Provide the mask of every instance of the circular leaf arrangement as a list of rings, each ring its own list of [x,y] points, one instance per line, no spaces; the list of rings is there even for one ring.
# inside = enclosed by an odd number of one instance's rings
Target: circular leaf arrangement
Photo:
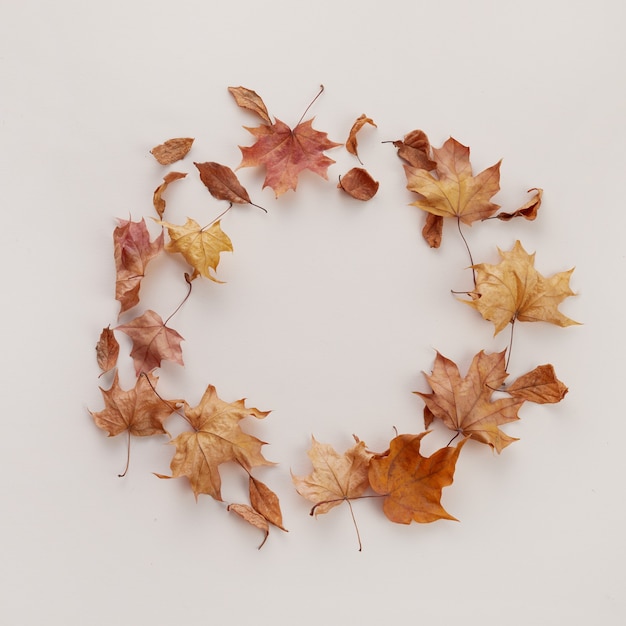
[[[297,492],[312,503],[311,515],[324,514],[345,502],[352,512],[352,500],[367,497],[380,498],[384,515],[392,522],[405,524],[455,518],[441,506],[442,489],[452,484],[457,460],[467,442],[483,443],[499,453],[516,440],[500,428],[517,419],[523,403],[558,403],[568,392],[550,364],[540,365],[505,385],[516,323],[544,321],[562,327],[578,324],[558,310],[561,302],[573,294],[568,283],[573,269],[545,277],[535,267],[535,255],[527,252],[518,240],[510,250],[499,250],[499,264],[475,263],[461,227],[485,220],[536,220],[542,199],[542,189],[532,188],[530,201],[507,213],[491,200],[499,190],[500,161],[474,176],[467,147],[450,137],[440,148],[432,148],[425,132],[416,129],[393,143],[405,171],[408,189],[416,195],[413,204],[425,213],[423,236],[429,247],[440,247],[445,219],[454,220],[469,256],[474,288],[461,294],[463,301],[495,326],[495,335],[509,328],[509,349],[493,353],[479,351],[463,375],[454,361],[437,352],[431,374],[426,376],[431,393],[414,392],[424,401],[424,429],[439,419],[451,432],[449,444],[424,457],[420,445],[428,430],[414,434],[396,434],[384,451],[374,451],[356,437],[354,446],[341,453],[313,438],[309,454],[313,470],[306,476],[291,476]],[[212,196],[230,205],[211,223],[202,225],[189,217],[183,225],[165,221],[166,202],[164,195],[169,185],[188,176],[185,172],[169,171],[153,194],[154,220],[162,229],[152,241],[146,222],[119,219],[113,235],[116,276],[115,295],[122,315],[140,304],[140,289],[148,264],[160,254],[181,255],[190,268],[184,275],[188,291],[182,303],[165,319],[150,309],[126,322],[103,329],[95,350],[101,375],[112,377],[109,388],[101,388],[105,409],[91,412],[95,424],[112,436],[127,433],[127,474],[131,436],[167,435],[164,422],[176,414],[188,428],[171,440],[174,449],[169,475],[156,474],[160,479],[186,478],[196,498],[203,493],[223,502],[220,468],[226,462],[238,467],[249,482],[249,503],[228,503],[226,509],[262,531],[265,544],[271,525],[285,531],[278,496],[252,473],[256,467],[272,465],[262,454],[263,441],[245,431],[240,422],[248,418],[265,419],[270,412],[247,406],[245,400],[224,401],[209,383],[197,407],[182,399],[163,398],[154,372],[166,360],[183,365],[182,337],[169,323],[191,294],[195,279],[219,282],[217,271],[221,253],[233,250],[232,242],[221,226],[221,220],[234,204],[255,205],[231,168],[216,162],[194,162],[200,179]],[[325,152],[342,146],[314,128],[312,119],[303,121],[308,109],[293,129],[270,115],[261,97],[251,89],[230,87],[235,103],[261,120],[258,126],[246,129],[254,136],[254,145],[243,147],[240,167],[265,167],[264,187],[270,187],[278,197],[297,188],[299,174],[307,169],[327,180],[327,168],[335,162]],[[379,184],[363,167],[354,167],[339,178],[338,188],[359,201],[367,201],[377,193]],[[173,138],[150,150],[157,162],[166,167],[185,158],[192,148],[194,138]],[[130,337],[136,379],[132,388],[122,389],[117,368],[120,347],[115,334],[121,332]],[[376,127],[375,121],[363,114],[354,120],[344,148],[359,160],[357,134],[366,126]],[[362,543],[355,523],[359,548]]]

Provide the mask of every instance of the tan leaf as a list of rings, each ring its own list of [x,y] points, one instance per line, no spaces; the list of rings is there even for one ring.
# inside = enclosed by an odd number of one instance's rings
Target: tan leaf
[[[492,217],[505,221],[508,221],[516,217],[522,217],[527,220],[532,221],[536,219],[542,200],[543,190],[539,188],[533,188],[528,190],[529,193],[533,191],[537,192],[521,207],[512,213],[501,212]]]
[[[569,280],[574,268],[545,278],[534,267],[535,254],[528,254],[517,240],[511,251],[505,252],[498,249],[501,259],[500,264],[494,265],[484,263],[473,266],[476,274],[476,288],[469,294],[472,299],[464,302],[479,311],[483,318],[494,323],[496,335],[514,320],[533,322],[544,321],[563,327],[580,324],[561,313],[558,309],[559,304],[566,298],[576,294],[569,288]]]
[[[379,187],[379,183],[373,179],[369,173],[365,169],[359,168],[352,168],[341,178],[337,186],[357,200],[366,201],[372,198],[377,192]]]
[[[465,378],[461,378],[457,364],[438,353],[433,368],[432,375],[426,377],[433,391],[432,395],[416,392],[426,403],[425,418],[425,427],[428,428],[433,418],[439,418],[449,429],[491,446],[499,453],[516,439],[508,436],[499,429],[500,425],[519,419],[517,412],[525,400],[512,398],[502,398],[492,401],[492,395],[501,385],[508,375],[505,370],[505,351],[488,355],[481,351],[474,358]]]
[[[102,371],[101,375],[113,369],[117,363],[119,352],[119,344],[110,327],[106,327],[102,331],[98,342],[96,346],[96,353],[98,366]]]
[[[257,528],[264,532],[264,539],[258,547],[258,549],[261,549],[265,543],[269,535],[269,529],[268,520],[248,505],[244,504],[238,504],[234,503],[227,506],[227,511],[231,511],[256,528]]]
[[[356,120],[350,130],[348,139],[345,145],[347,151],[357,157],[360,163],[361,161],[357,149],[358,146],[357,137],[358,132],[362,129],[365,124],[369,124],[375,127],[377,126],[372,119],[363,114],[356,119]]]
[[[194,138],[173,138],[153,148],[150,152],[161,165],[169,165],[185,157],[190,150],[194,141]]]
[[[166,222],[158,222],[168,229],[170,240],[164,248],[169,252],[182,254],[185,259],[194,269],[191,279],[201,275],[215,282],[220,282],[209,272],[210,268],[215,271],[219,263],[221,252],[233,250],[231,240],[221,229],[219,220],[214,222],[207,227],[201,227],[194,219],[188,218],[184,226],[177,225]]]
[[[240,86],[238,87],[229,87],[228,90],[233,96],[239,107],[247,109],[253,112],[261,118],[266,123],[271,124],[271,120],[266,107],[262,99],[255,91]]]
[[[537,367],[533,370],[515,380],[506,390],[511,396],[524,399],[524,400],[540,404],[547,403],[557,403],[561,401],[569,390],[556,376],[553,366],[550,364],[545,364]]]
[[[435,169],[437,164],[431,158],[431,148],[429,140],[426,134],[421,130],[415,130],[405,135],[403,140],[394,141],[393,144],[398,150],[398,156],[409,163],[411,166],[429,171]]]
[[[442,448],[429,457],[422,456],[420,452],[420,440],[429,433],[425,432],[418,435],[399,435],[392,440],[388,452],[372,457],[369,467],[369,481],[374,491],[385,496],[383,510],[387,518],[396,523],[408,524],[412,521],[427,523],[440,519],[456,520],[443,507],[440,502],[443,488],[452,484],[457,458],[466,440],[462,440],[456,447]]]
[[[164,182],[156,188],[153,194],[153,204],[156,211],[160,218],[162,219],[166,206],[166,203],[162,196],[170,183],[188,176],[186,173],[171,171],[163,178]]]
[[[425,224],[422,230],[422,235],[431,248],[439,248],[441,244],[443,225],[443,217],[431,213],[427,213],[426,216]]]
[[[249,489],[250,501],[253,508],[269,522],[282,530],[287,532],[283,525],[282,514],[278,497],[267,485],[250,475],[249,480]]]

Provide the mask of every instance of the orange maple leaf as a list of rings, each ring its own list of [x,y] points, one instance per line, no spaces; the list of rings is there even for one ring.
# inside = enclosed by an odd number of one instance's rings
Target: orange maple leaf
[[[389,450],[372,458],[369,465],[369,482],[374,491],[385,496],[383,510],[388,519],[397,523],[408,524],[412,521],[427,523],[440,519],[456,519],[446,512],[440,502],[443,487],[452,484],[456,462],[466,440],[462,440],[457,446],[442,448],[429,457],[422,456],[420,452],[420,441],[428,432],[416,435],[406,434],[395,437],[390,443]]]
[[[163,249],[164,235],[162,231],[152,243],[143,217],[139,222],[119,219],[119,224],[115,229],[113,234],[116,271],[116,299],[121,303],[120,314],[138,304],[140,285],[148,264]]]
[[[549,322],[562,327],[580,324],[561,313],[558,309],[559,304],[566,298],[576,294],[569,288],[569,279],[574,269],[558,273],[548,278],[543,277],[534,267],[534,254],[528,254],[517,240],[511,251],[505,252],[498,250],[502,260],[496,265],[483,263],[473,266],[476,273],[476,288],[469,294],[473,300],[463,302],[479,311],[483,318],[494,323],[496,335],[514,320],[534,322],[539,321]]]
[[[500,161],[474,177],[469,159],[470,149],[450,137],[440,149],[433,149],[437,177],[427,170],[409,165],[404,166],[408,182],[407,188],[423,197],[412,204],[432,214],[444,217],[455,217],[467,225],[490,216],[500,207],[489,200],[499,191]]]
[[[473,359],[466,377],[461,378],[457,364],[437,352],[432,374],[426,377],[433,391],[430,395],[415,391],[426,403],[424,414],[426,429],[435,417],[439,419],[451,430],[491,446],[499,453],[516,439],[507,435],[499,429],[500,425],[519,419],[517,412],[525,400],[508,397],[491,401],[493,394],[501,385],[508,375],[505,369],[505,351],[488,355],[481,351]]]
[[[236,461],[248,471],[255,466],[274,465],[262,456],[261,447],[266,443],[240,429],[239,422],[246,417],[251,416],[261,420],[270,413],[246,407],[244,399],[231,403],[224,402],[218,397],[215,387],[209,384],[199,404],[193,408],[184,402],[184,414],[193,431],[180,433],[171,443],[177,448],[171,463],[171,476],[157,475],[161,478],[187,477],[196,497],[200,494],[208,494],[217,500],[221,500],[221,479],[218,466],[229,461]]]
[[[134,363],[137,376],[143,373],[147,373],[160,366],[162,360],[171,360],[183,366],[182,351],[179,344],[185,339],[178,332],[171,328],[167,327],[160,316],[152,310],[148,310],[142,315],[125,324],[117,326],[115,330],[120,330],[129,336],[133,342],[131,353]]]

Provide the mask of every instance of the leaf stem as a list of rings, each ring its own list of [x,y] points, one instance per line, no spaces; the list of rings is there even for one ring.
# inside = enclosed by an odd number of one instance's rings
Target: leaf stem
[[[125,476],[129,468],[130,457],[130,453],[131,435],[130,430],[127,430],[128,437],[127,438],[127,456],[126,465],[124,469],[123,473],[117,475],[121,478]]]
[[[231,210],[233,204],[231,201],[228,208],[223,211],[214,219],[203,227],[202,226],[201,231],[203,231],[212,225],[223,217],[227,212]],[[253,206],[257,206],[259,205],[255,205]],[[257,208],[261,208],[263,207],[259,207]],[[254,203],[249,203],[252,204]]]
[[[514,316],[512,320],[511,321],[511,326],[509,346],[508,351],[507,358],[505,366],[505,370],[508,370],[509,364],[511,357],[513,342],[516,317]]]
[[[187,293],[184,298],[174,311],[173,311],[165,321],[163,325],[166,326],[170,320],[181,308],[185,303],[189,297],[191,293],[192,289],[192,283],[189,275],[185,272],[184,276],[186,281],[188,285],[188,289]]]
[[[303,113],[301,117],[296,125],[297,126],[301,123],[306,114],[309,110],[313,104],[320,96],[324,90],[324,85],[320,85],[320,89],[316,96],[313,99],[309,104]]]
[[[145,372],[141,372],[140,376],[146,377],[145,378],[152,390],[159,400],[165,404],[172,412],[177,414],[193,427],[188,417],[183,413],[176,407],[174,407],[157,392],[154,386]]]
[[[470,264],[472,268],[474,287],[476,287],[476,273],[474,267],[474,262],[470,248],[461,228],[461,223],[460,216],[457,216],[457,227],[460,235],[465,245],[470,260]]]

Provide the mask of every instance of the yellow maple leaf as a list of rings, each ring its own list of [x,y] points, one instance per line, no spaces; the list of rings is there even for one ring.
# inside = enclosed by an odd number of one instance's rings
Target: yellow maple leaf
[[[511,251],[505,252],[497,249],[502,259],[497,265],[483,263],[472,266],[476,273],[476,287],[469,295],[472,299],[466,303],[480,312],[483,318],[494,323],[495,327],[494,336],[515,320],[532,322],[544,321],[563,327],[580,324],[559,312],[558,306],[566,297],[575,295],[569,286],[569,278],[575,268],[559,273],[547,278],[541,275],[534,267],[535,254],[528,254],[517,240]]]
[[[201,227],[194,219],[188,218],[184,225],[177,225],[162,221],[157,222],[167,228],[170,240],[165,246],[165,251],[182,254],[185,259],[194,269],[191,279],[201,275],[215,282],[221,282],[210,273],[209,269],[216,270],[220,259],[220,253],[226,251],[233,251],[232,243],[229,237],[222,231],[219,219],[206,227]]]

